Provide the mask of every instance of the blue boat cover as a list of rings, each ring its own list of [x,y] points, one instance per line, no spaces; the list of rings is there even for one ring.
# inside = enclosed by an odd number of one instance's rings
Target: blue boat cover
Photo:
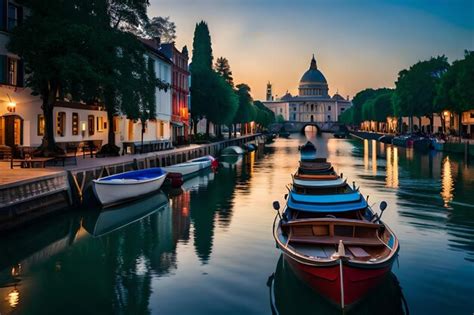
[[[354,201],[344,202],[340,202],[336,203],[332,202],[325,203],[321,202],[317,202],[317,203],[297,201],[293,198],[293,194],[290,194],[287,206],[291,209],[299,211],[314,212],[342,212],[358,210],[366,208],[368,207],[366,200],[360,194],[358,199]],[[319,196],[313,196],[316,197],[321,197]]]
[[[341,203],[358,201],[361,197],[360,193],[356,191],[357,192],[325,195],[316,195],[300,194],[293,192],[290,193],[291,198],[296,202],[317,203]]]
[[[105,178],[100,178],[99,181],[106,181],[120,179],[126,179],[145,180],[157,178],[167,173],[162,169],[158,167],[156,168],[152,168],[134,171],[124,172],[126,173],[121,173],[110,176],[104,177]]]

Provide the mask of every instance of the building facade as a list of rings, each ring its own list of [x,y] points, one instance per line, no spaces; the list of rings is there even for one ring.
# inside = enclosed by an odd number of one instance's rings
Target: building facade
[[[172,104],[171,117],[171,136],[174,143],[179,144],[186,142],[189,137],[190,118],[189,113],[189,106],[188,104],[190,92],[189,87],[189,80],[190,74],[188,66],[189,57],[186,46],[180,51],[176,48],[174,43],[170,43],[161,45],[161,51],[169,58],[173,61],[171,81]]]
[[[267,100],[263,102],[268,108],[274,111],[276,115],[281,114],[289,121],[324,123],[337,122],[340,114],[350,107],[352,103],[337,93],[331,97],[329,94],[329,87],[326,79],[322,72],[318,68],[314,54],[309,68],[302,76],[299,84],[298,95],[294,96],[287,92],[283,97],[276,101],[267,101],[273,98],[267,95]],[[283,115],[285,103],[288,103],[288,119]],[[268,95],[268,85],[267,87],[267,93]],[[281,108],[282,113],[279,112]]]
[[[14,1],[0,0],[0,49],[0,146],[7,146],[11,148],[16,146],[23,147],[37,147],[41,144],[45,129],[45,121],[41,107],[42,101],[39,96],[32,96],[32,90],[24,86],[24,68],[22,59],[6,49],[10,37],[10,33],[23,19],[24,9]],[[66,98],[56,102],[53,114],[55,139],[60,145],[75,142],[93,140],[99,142],[106,143],[108,126],[107,115],[103,107],[96,104],[90,105],[83,103],[73,102]]]

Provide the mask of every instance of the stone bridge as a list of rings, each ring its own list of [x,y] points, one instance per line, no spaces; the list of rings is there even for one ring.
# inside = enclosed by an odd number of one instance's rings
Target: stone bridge
[[[317,128],[317,133],[324,132],[334,132],[338,131],[341,124],[337,122],[310,122],[290,121],[286,121],[282,123],[275,123],[271,125],[269,129],[275,132],[277,132],[284,127],[285,131],[294,132],[304,133],[305,128],[308,126],[313,126]]]

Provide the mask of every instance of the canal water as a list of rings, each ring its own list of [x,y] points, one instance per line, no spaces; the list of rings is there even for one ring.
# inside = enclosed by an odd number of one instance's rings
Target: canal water
[[[309,137],[317,144],[320,156],[326,156],[344,176],[355,182],[376,210],[383,199],[390,204],[382,218],[398,234],[401,246],[398,260],[393,267],[393,272],[382,285],[348,313],[353,314],[402,314],[408,312],[414,314],[472,314],[474,310],[474,166],[468,167],[459,156],[436,153],[423,154],[370,141],[333,139],[330,135],[293,135],[289,139],[278,139],[263,152],[252,153],[241,159],[226,160],[216,173],[207,172],[186,182],[181,190],[167,191],[117,209],[101,212],[96,209],[86,209],[39,221],[21,231],[0,237],[0,314],[294,314],[342,314],[339,310],[299,281],[282,259],[272,237],[272,225],[275,213],[271,205],[273,200],[284,201],[284,193],[298,162],[297,147]]]

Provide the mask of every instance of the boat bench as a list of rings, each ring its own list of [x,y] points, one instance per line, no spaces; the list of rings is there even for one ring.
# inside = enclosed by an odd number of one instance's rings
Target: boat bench
[[[314,245],[318,244],[325,245],[338,245],[340,240],[343,240],[344,245],[349,246],[380,246],[384,244],[378,239],[374,238],[353,237],[335,236],[329,237],[331,236],[316,237],[312,236],[306,237],[296,237],[292,236],[289,241],[292,243],[309,244]]]

